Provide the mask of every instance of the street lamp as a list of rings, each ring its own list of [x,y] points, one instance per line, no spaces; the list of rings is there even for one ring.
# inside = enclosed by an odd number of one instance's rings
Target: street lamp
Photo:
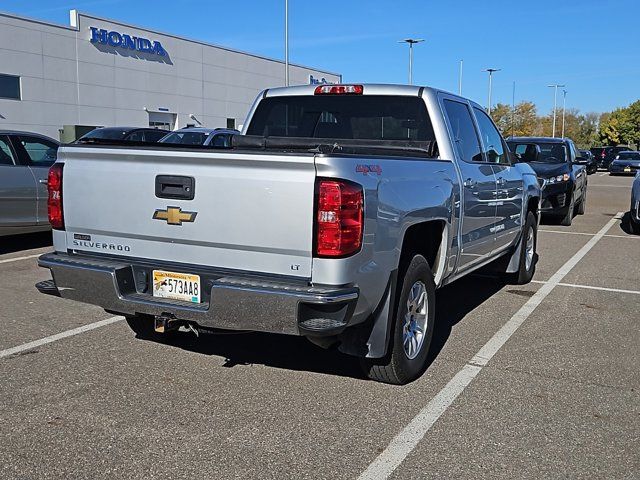
[[[554,88],[554,101],[553,118],[552,137],[556,138],[555,137],[556,125],[556,120],[557,98],[557,91],[559,87],[564,87],[567,85],[561,84],[551,84],[553,85],[548,85],[549,88]]]
[[[484,71],[489,73],[489,83],[488,98],[488,102],[487,111],[490,116],[491,113],[492,91],[492,77],[493,73],[500,71],[502,70],[500,69],[489,68],[484,70]]]
[[[400,43],[407,43],[409,46],[409,85],[413,84],[412,74],[413,66],[413,45],[419,43],[424,42],[424,39],[416,39],[408,38],[397,42]]]
[[[290,83],[289,78],[289,44],[288,46],[289,41],[288,36],[289,38],[288,25],[288,0],[285,0],[285,86],[289,86]]]
[[[566,102],[566,98],[567,90],[563,90],[563,105],[562,124],[562,138],[566,137],[565,136],[565,118]]]

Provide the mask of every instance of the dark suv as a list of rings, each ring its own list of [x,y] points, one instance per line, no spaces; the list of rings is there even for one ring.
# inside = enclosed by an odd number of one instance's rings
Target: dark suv
[[[585,166],[588,160],[579,154],[572,140],[565,138],[529,137],[508,137],[507,143],[518,162],[525,162],[529,164],[543,183],[542,202],[540,212],[546,216],[552,216],[558,218],[564,226],[571,225],[574,214],[584,214],[587,196],[587,174]]]
[[[152,128],[136,127],[104,127],[97,128],[87,133],[77,140],[78,143],[90,143],[102,140],[109,140],[127,142],[142,142],[147,143],[152,142],[156,142],[170,132],[168,130]]]
[[[607,146],[605,147],[594,147],[590,149],[591,153],[594,155],[598,162],[598,167],[608,170],[610,164],[616,157],[620,152],[632,150],[629,146]]]

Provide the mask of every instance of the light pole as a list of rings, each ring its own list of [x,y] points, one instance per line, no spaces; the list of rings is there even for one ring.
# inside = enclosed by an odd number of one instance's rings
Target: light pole
[[[413,83],[413,77],[412,73],[413,69],[413,45],[419,43],[424,42],[424,39],[416,39],[409,38],[399,41],[399,43],[407,43],[409,46],[409,84],[412,85]]]
[[[289,44],[288,23],[288,0],[285,0],[285,86],[289,86],[290,81],[289,78],[289,47],[288,42]]]
[[[565,119],[566,101],[566,97],[567,91],[565,90],[563,90],[563,105],[562,124],[562,138],[566,137],[565,136]]]
[[[460,60],[459,75],[459,94],[461,97],[462,93],[462,89],[463,73],[463,60]]]
[[[489,73],[489,83],[488,98],[488,102],[487,111],[490,116],[491,113],[492,91],[492,77],[493,73],[500,71],[502,70],[500,69],[489,68],[484,70],[484,71]]]
[[[551,84],[553,85],[548,85],[549,88],[554,88],[554,103],[553,116],[552,137],[556,138],[555,137],[556,125],[556,120],[557,98],[557,91],[559,87],[565,87],[565,85],[563,84]]]
[[[516,83],[517,82],[513,81],[512,98],[512,104],[511,125],[511,136],[514,136],[515,120],[515,99]]]

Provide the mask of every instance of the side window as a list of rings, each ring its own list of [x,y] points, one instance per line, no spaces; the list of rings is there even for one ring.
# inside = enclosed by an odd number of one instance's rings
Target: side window
[[[18,141],[25,151],[30,164],[38,166],[47,166],[52,164],[56,161],[58,146],[56,143],[36,137],[24,136],[19,136]],[[16,148],[20,148],[17,145]]]
[[[213,146],[220,147],[229,147],[230,145],[230,141],[231,135],[227,134],[219,134],[215,135],[211,143]]]
[[[0,136],[0,165],[12,165],[16,164],[14,155],[8,141],[8,138],[4,136]]]
[[[493,123],[485,112],[479,109],[474,107],[474,110],[478,123],[482,140],[488,161],[491,163],[506,164],[510,163],[508,155],[505,150],[501,135],[496,128]]]
[[[144,134],[144,140],[147,142],[156,142],[166,135],[167,133],[166,131],[162,130],[147,130]]]
[[[576,151],[575,146],[573,142],[569,142],[571,155],[571,161],[575,163],[576,159],[580,154]]]
[[[126,138],[127,141],[138,142],[143,142],[144,140],[144,131],[140,130],[132,132]]]
[[[468,106],[459,102],[445,99],[443,103],[447,115],[447,119],[458,153],[463,160],[469,162],[480,162],[484,161],[475,127]]]

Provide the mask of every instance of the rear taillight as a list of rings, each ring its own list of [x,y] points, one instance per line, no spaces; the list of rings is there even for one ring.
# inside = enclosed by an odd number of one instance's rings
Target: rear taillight
[[[362,243],[363,223],[363,191],[360,186],[341,180],[319,179],[317,184],[316,231],[316,242],[315,255],[323,257],[342,257],[356,253],[360,248]]]
[[[363,85],[321,85],[315,88],[314,95],[359,95],[363,94]]]
[[[55,163],[50,168],[48,174],[48,218],[52,228],[61,230],[64,229],[63,200],[62,184],[63,172],[63,164],[59,163]]]

